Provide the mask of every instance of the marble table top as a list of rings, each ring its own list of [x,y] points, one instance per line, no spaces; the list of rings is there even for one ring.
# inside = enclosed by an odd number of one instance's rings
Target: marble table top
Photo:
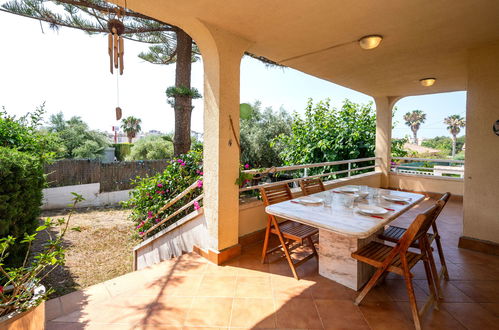
[[[420,194],[375,188],[369,188],[370,196],[366,199],[358,199],[353,208],[347,208],[344,204],[344,199],[349,198],[347,193],[339,193],[339,188],[352,187],[359,187],[357,186],[344,186],[330,190],[314,194],[309,196],[320,198],[324,198],[325,194],[330,194],[334,198],[330,207],[325,207],[322,203],[305,205],[290,201],[286,201],[268,206],[266,208],[266,212],[275,216],[310,225],[317,228],[332,231],[347,236],[361,238],[365,238],[370,236],[424,199],[424,195]],[[358,212],[357,206],[360,203],[374,205],[395,210],[382,215],[382,219],[362,214]],[[390,195],[403,197],[411,199],[406,204],[402,204],[386,201],[383,197],[373,198],[372,193],[376,190],[380,196],[382,195]]]

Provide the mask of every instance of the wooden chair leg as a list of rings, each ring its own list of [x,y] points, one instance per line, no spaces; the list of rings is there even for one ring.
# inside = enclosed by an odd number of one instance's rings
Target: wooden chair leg
[[[264,263],[265,263],[266,259],[268,246],[270,233],[271,225],[272,223],[270,218],[269,216],[268,221],[267,227],[266,229],[263,247],[262,254],[261,262]]]
[[[318,254],[313,241],[311,237],[308,237],[307,240],[309,244],[312,249],[313,253],[316,257],[317,258],[318,258]]]
[[[434,280],[429,262],[426,256],[423,259],[424,266],[427,280],[430,294],[430,297],[423,307],[420,312],[420,315],[424,314],[429,306],[434,300],[435,302],[435,309],[439,310],[438,305],[438,293],[436,290]]]
[[[437,249],[439,256],[440,261],[442,268],[442,272],[445,279],[447,281],[449,280],[449,276],[442,247],[440,239],[440,237],[437,232],[435,237],[436,245],[437,245]],[[438,279],[440,282],[440,277]]]
[[[421,322],[418,309],[416,300],[410,272],[409,268],[407,264],[407,261],[403,261],[404,278],[408,295],[412,314],[415,327],[417,330],[421,330]]]
[[[364,298],[368,293],[376,284],[378,280],[385,271],[385,268],[378,268],[371,278],[356,298],[354,302],[355,305],[359,305]]]
[[[295,279],[299,280],[298,274],[297,274],[295,266],[292,260],[286,243],[282,234],[279,229],[277,222],[274,218],[272,221],[274,224],[275,228],[277,228],[277,233],[276,233],[279,239],[283,249],[284,253],[292,271],[293,275]]]
[[[434,278],[434,282],[436,285],[437,294],[436,298],[437,302],[440,298],[443,298],[442,290],[440,284],[439,275],[437,271],[432,251],[428,243],[428,247],[426,251],[426,252],[431,270],[432,273]]]

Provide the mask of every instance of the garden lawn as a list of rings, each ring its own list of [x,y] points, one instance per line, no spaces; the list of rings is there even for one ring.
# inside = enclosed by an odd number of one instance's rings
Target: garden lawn
[[[51,287],[56,291],[50,297],[57,297],[116,277],[132,271],[133,260],[132,255],[133,247],[138,243],[138,239],[133,237],[133,222],[127,219],[131,211],[118,208],[91,208],[77,210],[73,215],[70,221],[70,227],[79,227],[81,231],[68,231],[64,239],[67,250],[65,267],[59,267],[51,272],[43,282],[47,286]],[[67,218],[68,210],[59,210],[57,211],[46,211],[41,215],[45,218],[49,217],[56,219],[62,217]],[[42,242],[49,236],[45,234],[36,244],[35,249],[39,248]]]

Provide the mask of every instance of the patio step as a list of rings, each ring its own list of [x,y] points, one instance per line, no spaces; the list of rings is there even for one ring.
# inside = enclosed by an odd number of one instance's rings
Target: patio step
[[[208,245],[207,240],[209,236],[207,232],[207,227],[203,207],[183,217],[178,221],[145,240],[136,246],[133,251],[134,255],[134,270],[139,270],[158,263],[165,260],[168,260],[174,257],[178,257],[185,253],[192,252],[194,245],[205,249]]]

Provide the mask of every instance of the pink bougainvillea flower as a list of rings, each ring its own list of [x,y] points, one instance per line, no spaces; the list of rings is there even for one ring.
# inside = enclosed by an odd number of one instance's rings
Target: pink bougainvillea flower
[[[245,164],[244,167],[245,169],[249,169],[250,167],[250,165],[249,164]]]
[[[185,162],[183,162],[179,165],[183,166],[186,166]]]
[[[202,180],[198,180],[197,182],[197,186],[198,188],[202,188],[203,186],[203,181]]]
[[[148,211],[148,219],[151,219],[153,217],[153,213],[150,211]]]
[[[193,204],[195,209],[196,210],[200,209],[200,206],[198,202],[196,200]]]
[[[0,293],[3,293],[4,289],[4,287],[2,286],[0,286]]]
[[[156,194],[160,194],[160,193],[159,189],[157,192],[156,190]]]
[[[145,222],[143,221],[138,225],[137,224],[136,229],[138,229],[144,226]]]
[[[159,184],[158,182],[157,187],[162,188],[163,186],[160,182]]]
[[[199,174],[202,176],[205,174],[201,171]]]
[[[200,171],[198,170],[195,171],[197,172],[195,173],[200,174]]]
[[[144,232],[142,231],[139,232],[140,235],[144,235]]]
[[[168,189],[166,189],[166,192],[169,193],[171,191]]]
[[[180,163],[184,163],[184,161],[182,159],[178,159],[177,162]]]
[[[158,218],[156,219],[155,220],[156,223],[160,222],[161,219]]]

